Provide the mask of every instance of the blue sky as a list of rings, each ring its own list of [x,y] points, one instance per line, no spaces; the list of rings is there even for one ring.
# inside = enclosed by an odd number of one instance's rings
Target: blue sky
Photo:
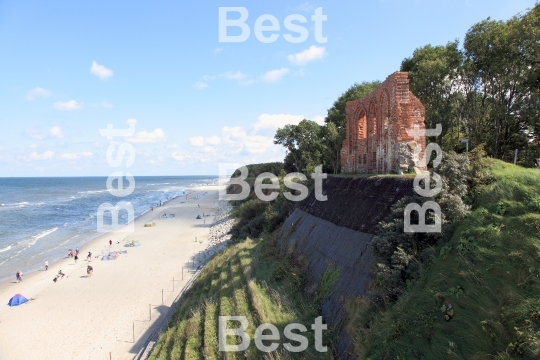
[[[441,45],[464,36],[471,25],[488,17],[502,21],[533,6],[536,0],[437,0],[291,1],[133,1],[113,4],[109,1],[45,1],[1,0],[0,8],[0,176],[106,176],[125,167],[113,168],[107,163],[106,152],[110,142],[97,131],[111,123],[116,128],[127,128],[126,123],[136,124],[133,136],[113,139],[114,144],[130,143],[136,151],[134,164],[128,170],[134,175],[178,175],[217,174],[219,162],[249,163],[282,160],[285,150],[271,142],[276,128],[306,118],[321,122],[337,97],[355,82],[381,80],[399,69],[402,60],[426,44]],[[219,7],[244,7],[249,14],[246,22],[252,35],[244,42],[219,42]],[[270,44],[259,41],[254,32],[256,19],[265,14],[275,16],[281,30],[263,34],[279,33],[278,39]],[[284,18],[294,14],[305,16],[308,36],[304,42],[289,43],[284,34],[299,35],[284,28]],[[315,36],[315,23],[310,19],[318,7],[327,18],[321,25],[326,42],[318,42]],[[240,35],[240,28],[230,28],[227,35]],[[228,19],[239,18],[239,13],[229,12]]]

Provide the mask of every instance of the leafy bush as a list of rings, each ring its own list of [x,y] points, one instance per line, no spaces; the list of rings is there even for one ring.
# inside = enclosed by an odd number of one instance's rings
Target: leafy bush
[[[433,199],[416,196],[403,198],[394,204],[388,217],[378,225],[377,235],[373,240],[371,245],[379,260],[374,271],[375,281],[375,286],[383,296],[386,302],[394,302],[404,290],[407,283],[417,278],[426,262],[433,256],[432,247],[440,243],[444,243],[450,239],[455,225],[466,216],[470,208],[461,198],[468,193],[468,185],[471,172],[467,155],[450,152],[444,154],[441,162],[436,171],[442,177],[442,191]],[[441,208],[441,219],[442,229],[441,233],[405,233],[403,216],[406,205],[414,202],[422,206],[427,201],[436,201]],[[426,215],[426,224],[434,223],[436,214],[430,210]],[[412,212],[411,217],[411,224],[418,223],[418,212]],[[435,182],[432,180],[432,189]]]

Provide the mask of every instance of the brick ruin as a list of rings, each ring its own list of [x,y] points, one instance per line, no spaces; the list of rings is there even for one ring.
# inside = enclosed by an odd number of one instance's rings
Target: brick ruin
[[[425,113],[424,107],[417,97],[409,90],[409,80],[406,72],[396,72],[391,75],[369,95],[363,98],[346,102],[346,137],[342,144],[341,159],[342,172],[349,173],[400,173],[413,169],[417,172],[427,169],[423,159],[426,146],[424,117]]]

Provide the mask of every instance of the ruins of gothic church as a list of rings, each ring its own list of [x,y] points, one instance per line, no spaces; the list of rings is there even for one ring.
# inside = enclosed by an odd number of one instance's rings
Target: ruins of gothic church
[[[421,171],[426,170],[426,164],[424,158],[424,153],[426,146],[424,117],[425,113],[424,107],[417,97],[409,90],[409,80],[406,72],[394,72],[367,97],[347,102],[346,107],[346,137],[342,144],[341,155],[341,165],[343,173],[402,173],[410,170]]]

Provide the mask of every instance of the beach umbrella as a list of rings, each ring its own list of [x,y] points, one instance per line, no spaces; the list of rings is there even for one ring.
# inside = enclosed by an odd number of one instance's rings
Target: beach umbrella
[[[8,305],[11,306],[17,306],[27,302],[29,300],[20,294],[16,294],[9,300]]]

